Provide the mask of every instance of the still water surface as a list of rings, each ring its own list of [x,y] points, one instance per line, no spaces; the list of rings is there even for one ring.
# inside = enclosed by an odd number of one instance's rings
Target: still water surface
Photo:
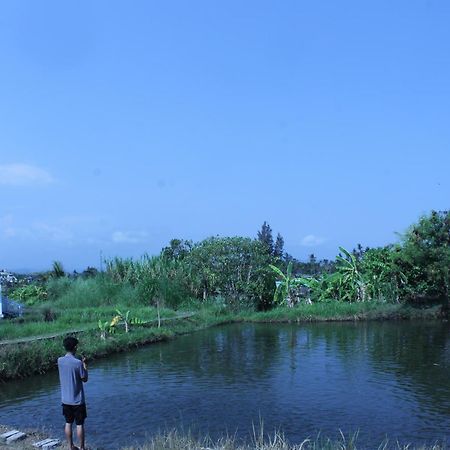
[[[314,437],[319,433],[336,438],[340,429],[347,433],[360,430],[358,442],[368,448],[375,448],[387,435],[402,442],[429,443],[437,439],[450,441],[450,324],[440,322],[402,323],[369,323],[334,323],[291,325],[242,324],[217,327],[124,354],[120,354],[90,363],[90,381],[85,385],[88,408],[87,432],[90,444],[109,449],[143,440],[158,431],[175,427],[217,437],[231,434],[243,439],[251,439],[252,425],[258,425],[262,418],[266,433],[281,428],[291,443],[299,443],[306,437]],[[0,385],[0,423],[26,427],[49,427],[54,435],[62,437],[62,419],[57,372]]]

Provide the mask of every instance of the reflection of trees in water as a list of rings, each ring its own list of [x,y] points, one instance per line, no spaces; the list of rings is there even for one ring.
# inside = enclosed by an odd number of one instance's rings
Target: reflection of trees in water
[[[428,408],[443,413],[450,414],[450,323],[418,322],[405,324],[386,323],[381,327],[374,327],[372,334],[372,344],[369,349],[372,360],[376,368],[393,374],[397,377],[402,387],[411,391],[416,397],[419,402]],[[409,379],[409,383],[405,383],[405,379]]]
[[[42,375],[40,375],[18,380],[9,381],[0,385],[0,407],[8,404],[19,403],[26,399],[39,395],[47,395],[51,389],[59,393],[59,380],[57,371]]]
[[[315,340],[319,339],[324,340],[327,353],[328,352],[333,352],[336,348],[340,351],[342,358],[351,360],[355,352],[359,352],[364,351],[367,347],[368,336],[367,323],[362,323],[336,322],[334,323],[318,323],[309,325],[308,328],[311,334],[311,339]]]
[[[259,379],[270,377],[274,369],[281,369],[281,365],[286,362],[292,373],[296,371],[302,353],[323,350],[325,354],[339,358],[348,374],[357,369],[363,358],[377,373],[388,373],[394,375],[402,389],[408,390],[427,407],[441,412],[450,407],[450,325],[436,322],[375,322],[347,323],[321,323],[293,325],[256,324],[232,325],[214,328],[134,353],[128,359],[128,370],[132,372],[152,363],[158,367],[161,377],[168,374],[191,374],[197,377],[220,377],[224,383],[257,383]]]
[[[309,349],[316,349],[323,346],[323,353],[330,357],[338,357],[341,362],[344,369],[350,374],[355,370],[355,366],[361,363],[361,358],[364,358],[367,351],[369,336],[368,328],[366,323],[332,322],[334,323],[316,323],[305,325],[305,327],[308,332],[310,342]]]
[[[396,378],[400,387],[411,392],[419,402],[429,409],[450,414],[450,324],[437,322],[365,322],[363,323],[354,323],[312,324],[308,326],[311,341],[316,342],[323,341],[327,352],[331,354],[336,353],[344,364],[354,365],[358,355],[365,355],[367,361],[375,372],[389,373]]]
[[[229,326],[214,330],[210,333],[195,336],[194,342],[185,340],[186,347],[179,349],[186,355],[186,359],[181,360],[176,353],[168,352],[164,354],[164,364],[175,367],[179,370],[189,370],[198,377],[213,377],[218,376],[222,377],[224,382],[231,383],[268,377],[271,368],[276,367],[281,353],[279,330],[264,327],[243,326]]]
[[[161,377],[169,372],[176,374],[182,373],[194,375],[198,378],[205,377],[221,377],[225,383],[245,382],[269,376],[272,368],[276,367],[283,352],[280,341],[280,332],[278,327],[245,325],[229,325],[218,328],[214,328],[182,337],[168,343],[159,344],[153,348],[133,353],[128,362],[130,373],[140,370],[150,364],[160,368]]]
[[[116,382],[138,383],[139,373],[151,367],[154,374],[162,378],[169,376],[194,376],[198,378],[219,378],[222,383],[230,385],[237,383],[257,384],[261,380],[267,379],[284,370],[290,370],[293,376],[301,370],[302,356],[316,354],[318,359],[325,354],[338,359],[348,374],[358,370],[362,360],[371,366],[374,373],[388,374],[396,379],[400,388],[412,394],[428,410],[450,415],[450,324],[435,322],[366,322],[362,323],[323,323],[292,325],[260,324],[240,324],[213,328],[179,338],[169,342],[157,344],[126,354],[111,355],[107,359],[90,364],[95,373],[90,384]],[[59,388],[57,371],[46,375],[4,384],[0,389],[0,404],[14,402]]]

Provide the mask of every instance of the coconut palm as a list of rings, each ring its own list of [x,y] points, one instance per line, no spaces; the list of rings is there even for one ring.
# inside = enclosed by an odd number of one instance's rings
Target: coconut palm
[[[58,261],[54,261],[52,267],[52,271],[51,275],[55,278],[60,278],[65,276],[65,271],[64,271],[62,263]]]

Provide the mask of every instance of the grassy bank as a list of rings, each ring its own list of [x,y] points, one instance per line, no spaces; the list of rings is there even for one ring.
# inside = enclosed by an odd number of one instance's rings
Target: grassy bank
[[[306,437],[300,444],[290,444],[282,433],[276,432],[271,435],[266,435],[261,431],[255,432],[249,444],[238,443],[233,437],[227,437],[217,440],[213,440],[209,437],[195,438],[189,434],[181,434],[175,430],[156,435],[140,446],[128,446],[120,450],[348,450],[367,449],[368,447],[358,443],[358,432],[347,436],[340,433],[338,438],[334,439],[321,436],[313,437]],[[394,449],[399,450],[443,450],[447,448],[444,444],[437,442],[430,444],[415,445],[411,443],[400,443],[386,439],[376,447],[380,450]],[[27,450],[31,448],[33,443],[48,437],[49,433],[44,431],[24,430],[28,435],[25,440],[20,441],[10,446],[0,443],[0,448],[20,450]],[[0,425],[0,434],[12,428]],[[65,443],[63,447],[68,448]],[[92,450],[96,448],[89,446]]]
[[[266,435],[262,432],[255,432],[252,440],[250,444],[243,444],[238,442],[232,437],[227,437],[214,441],[207,437],[200,440],[188,435],[181,435],[175,431],[158,435],[152,438],[144,445],[127,447],[121,450],[241,450],[352,450],[373,448],[358,443],[358,432],[347,436],[341,433],[339,438],[335,439],[322,436],[312,437],[306,437],[300,444],[290,444],[282,433],[276,432],[271,435]],[[386,439],[376,447],[380,450],[394,449],[399,450],[445,450],[447,447],[443,444],[438,442],[427,445],[415,445],[411,443],[402,444],[397,442]]]
[[[73,308],[56,307],[52,306],[52,308],[44,307],[35,308],[30,311],[22,318],[11,320],[7,320],[0,322],[0,342],[7,340],[18,339],[30,336],[36,336],[67,331],[76,329],[85,330],[93,330],[98,329],[98,321],[110,321],[117,314],[116,310],[118,309],[126,312],[128,309],[132,313],[131,317],[138,317],[143,321],[157,321],[157,310],[153,308],[138,306],[118,305],[117,307],[109,306],[71,307]],[[176,314],[175,310],[167,309],[163,309],[159,312],[163,318],[173,318]],[[50,308],[51,317],[47,315]]]
[[[81,342],[80,350],[90,361],[113,353],[120,352],[151,343],[169,339],[181,334],[188,333],[219,324],[237,322],[291,322],[296,323],[318,321],[392,320],[409,319],[435,319],[439,317],[440,307],[420,309],[399,305],[372,303],[353,303],[329,302],[309,305],[304,304],[293,308],[278,308],[265,312],[244,311],[233,313],[225,307],[216,304],[207,306],[189,305],[195,314],[190,318],[163,322],[160,328],[156,322],[157,312],[155,308],[136,307],[132,311],[148,322],[144,325],[132,325],[130,333],[125,333],[123,327],[119,327],[114,334],[108,334],[106,339],[101,339],[97,320],[110,320],[116,310],[111,306],[55,309],[56,318],[52,322],[34,321],[29,318],[22,321],[0,323],[0,382],[47,372],[56,368],[56,360],[62,353],[61,336],[44,339],[46,333],[65,333],[82,326],[83,330],[76,333]],[[2,344],[6,339],[31,338],[41,336],[40,340],[18,343]],[[178,313],[172,310],[162,310],[162,315],[169,319]]]
[[[103,357],[109,354],[124,351],[151,343],[170,339],[177,335],[184,334],[223,322],[222,317],[210,313],[200,312],[187,319],[175,320],[159,327],[154,323],[143,326],[132,327],[130,332],[126,333],[120,330],[113,334],[109,334],[106,339],[101,339],[99,330],[95,329],[78,333],[77,336],[80,341],[79,352],[84,354],[89,361]],[[0,381],[5,381],[16,378],[21,378],[36,374],[40,374],[56,369],[56,360],[62,353],[62,336],[54,338],[4,345],[0,345]]]
[[[311,304],[303,304],[295,308],[280,307],[264,312],[248,312],[241,314],[237,314],[236,318],[242,318],[242,320],[257,322],[303,322],[326,321],[347,321],[370,320],[409,320],[420,319],[427,320],[440,318],[442,309],[442,306],[437,306],[421,309],[401,304],[390,304],[386,303],[382,304],[374,302],[351,303],[335,302],[323,302]]]

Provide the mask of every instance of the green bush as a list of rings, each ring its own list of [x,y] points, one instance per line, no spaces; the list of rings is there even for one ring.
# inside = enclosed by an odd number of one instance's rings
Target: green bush
[[[431,214],[421,217],[417,223],[411,226],[403,236],[401,245],[396,247],[394,260],[400,270],[405,274],[407,281],[402,287],[400,295],[406,301],[428,303],[444,301],[448,306],[449,296],[450,252],[450,211],[432,211]]]
[[[42,302],[46,300],[48,296],[48,292],[44,287],[37,284],[31,284],[17,288],[9,295],[11,299],[18,301],[27,305],[31,306],[39,302]]]
[[[130,304],[137,303],[137,299],[136,290],[128,283],[117,283],[107,277],[101,275],[96,277],[87,279],[79,278],[69,281],[69,284],[65,285],[61,292],[60,296],[53,300],[56,306],[63,308],[100,306],[105,305]],[[59,282],[64,279],[51,281],[53,286],[60,287]]]
[[[259,241],[248,238],[238,237],[211,237],[193,246],[192,250],[185,256],[183,261],[187,264],[192,295],[205,301],[208,297],[220,295],[225,299],[228,306],[234,309],[246,308],[250,305],[259,309],[266,309],[272,305],[275,286],[275,275],[268,265],[274,262],[272,255],[267,251],[267,247]]]
[[[64,295],[70,288],[74,282],[74,281],[66,277],[59,278],[50,278],[47,282],[46,287],[47,285],[48,297],[49,301],[54,301],[58,299]]]

